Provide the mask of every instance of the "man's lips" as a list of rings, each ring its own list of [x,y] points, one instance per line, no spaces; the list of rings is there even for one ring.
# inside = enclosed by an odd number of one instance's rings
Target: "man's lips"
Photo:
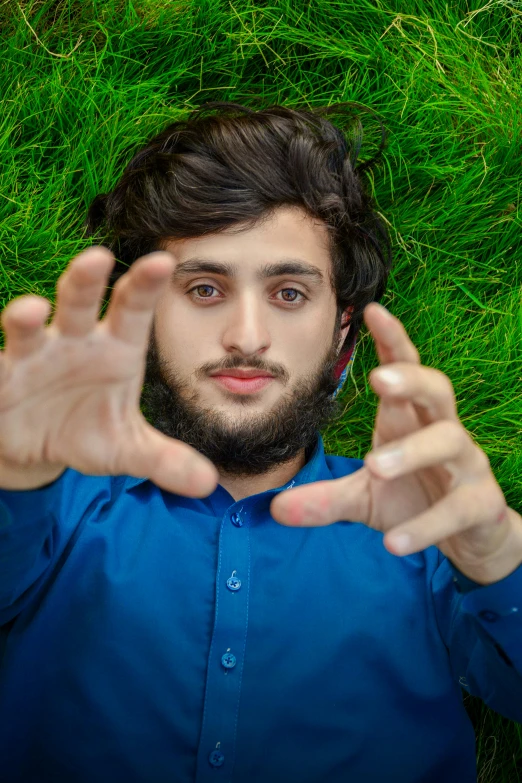
[[[261,390],[273,380],[273,376],[266,372],[251,370],[247,371],[229,370],[225,370],[211,375],[220,385],[232,392],[240,394],[250,394]]]
[[[210,374],[214,377],[218,376],[222,376],[242,378],[265,377],[273,377],[272,374],[265,371],[253,369],[231,369],[229,370],[224,370],[218,371]]]

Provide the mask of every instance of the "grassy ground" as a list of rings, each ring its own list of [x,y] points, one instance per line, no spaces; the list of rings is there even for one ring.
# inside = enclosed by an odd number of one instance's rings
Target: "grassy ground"
[[[168,122],[207,100],[280,102],[293,106],[314,106],[354,100],[378,111],[389,133],[389,146],[372,180],[379,210],[390,224],[396,262],[383,303],[402,320],[419,350],[422,363],[440,368],[453,381],[461,420],[488,455],[509,505],[521,512],[522,468],[520,345],[522,334],[521,193],[522,3],[514,0],[431,2],[420,0],[274,0],[257,4],[246,0],[137,0],[133,3],[111,0],[0,0],[0,87],[2,98],[0,125],[0,311],[12,298],[33,292],[54,301],[56,279],[72,257],[89,244],[80,232],[87,206],[96,193],[110,189],[135,148]],[[324,433],[328,451],[362,458],[369,449],[377,400],[367,381],[368,371],[378,363],[370,335],[362,330],[351,382],[343,393],[344,415]],[[472,696],[464,700],[476,728],[479,783],[522,780],[522,727],[499,716]],[[381,138],[377,123],[366,113],[362,159],[372,156]]]

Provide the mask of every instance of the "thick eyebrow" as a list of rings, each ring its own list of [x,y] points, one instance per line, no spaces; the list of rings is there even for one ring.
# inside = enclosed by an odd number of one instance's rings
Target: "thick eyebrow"
[[[324,281],[324,277],[320,269],[299,259],[288,258],[276,263],[267,264],[260,268],[257,275],[259,280],[285,275],[306,277],[320,286]],[[235,278],[237,267],[229,263],[218,262],[202,258],[191,258],[177,266],[171,277],[171,282],[177,282],[186,275],[204,273],[223,275],[230,278]]]

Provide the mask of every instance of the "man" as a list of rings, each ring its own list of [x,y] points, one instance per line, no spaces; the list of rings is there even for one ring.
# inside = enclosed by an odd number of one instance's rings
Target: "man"
[[[89,476],[69,468],[49,485],[30,491],[0,491],[0,503],[15,532],[4,547],[13,563],[33,546],[33,566],[11,587],[18,611],[10,613],[0,680],[1,753],[5,781],[245,781],[470,782],[476,779],[474,734],[462,702],[461,685],[509,718],[522,721],[522,660],[521,651],[522,541],[520,517],[506,503],[483,454],[464,431],[456,415],[449,380],[438,371],[420,366],[418,354],[399,321],[372,302],[363,311],[382,364],[401,373],[403,387],[388,386],[374,374],[369,378],[380,400],[371,455],[364,460],[325,455],[319,429],[335,412],[333,401],[356,303],[341,307],[328,224],[295,203],[279,204],[255,221],[240,220],[196,236],[162,236],[155,245],[172,253],[172,264],[156,303],[144,378],[143,401],[150,421],[162,434],[191,445],[215,464],[219,478],[211,494],[196,498],[166,491],[144,476]],[[404,461],[388,475],[375,460],[387,444],[403,448]],[[399,557],[391,535],[401,529],[413,534],[409,552]]]

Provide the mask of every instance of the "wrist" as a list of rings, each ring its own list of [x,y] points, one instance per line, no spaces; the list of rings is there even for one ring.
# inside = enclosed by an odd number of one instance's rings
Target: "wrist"
[[[25,491],[39,489],[55,482],[66,470],[66,466],[53,464],[38,465],[25,467],[10,465],[0,459],[0,490],[17,491]]]
[[[500,549],[494,556],[478,566],[469,567],[454,563],[455,567],[468,578],[477,583],[484,586],[493,584],[506,578],[522,565],[522,516],[508,506],[508,517],[510,524],[510,529]]]

